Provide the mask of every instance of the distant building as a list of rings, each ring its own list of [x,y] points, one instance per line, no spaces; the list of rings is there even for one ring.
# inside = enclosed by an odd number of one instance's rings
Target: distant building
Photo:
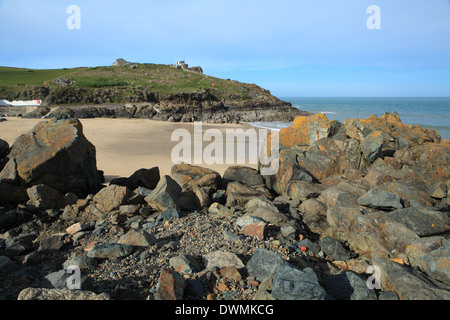
[[[197,66],[198,67],[193,67],[189,68],[188,64],[184,61],[176,61],[176,64],[171,66],[178,69],[186,70],[198,73],[203,73],[203,71],[201,67]]]
[[[177,68],[186,70],[187,68],[188,70],[188,64],[185,63],[185,61],[177,61],[176,64]]]
[[[129,65],[130,63],[125,60],[121,58],[115,60],[117,61],[112,65],[115,66],[120,66]]]

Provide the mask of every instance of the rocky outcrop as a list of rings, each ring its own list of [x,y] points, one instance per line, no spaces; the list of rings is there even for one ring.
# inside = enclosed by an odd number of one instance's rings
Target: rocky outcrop
[[[39,108],[29,114],[24,115],[28,118],[52,118],[63,119],[76,118],[80,119],[87,118],[137,118],[176,122],[186,122],[201,121],[209,123],[228,123],[251,122],[261,121],[266,122],[277,121],[290,122],[297,116],[310,113],[293,108],[290,104],[279,101],[274,103],[254,101],[250,100],[246,102],[236,101],[236,103],[225,103],[207,99],[204,101],[189,101],[189,97],[178,100],[165,102],[165,101],[146,103],[141,102],[128,104],[109,104],[91,105],[87,104],[67,107]]]
[[[299,118],[287,133],[290,138],[281,144],[279,173],[263,177],[258,170],[239,166],[230,167],[222,176],[213,170],[184,163],[173,165],[170,175],[160,177],[157,168],[141,169],[85,196],[77,196],[55,186],[36,184],[24,189],[18,176],[20,162],[10,160],[1,173],[0,196],[9,195],[9,207],[0,207],[0,278],[6,299],[153,299],[157,300],[204,299],[332,300],[435,299],[448,300],[450,296],[449,243],[450,222],[449,149],[436,132],[401,124],[396,114],[387,114],[380,118],[354,119],[340,124],[320,116]],[[83,271],[81,282],[82,292],[61,291],[70,266],[77,266]],[[52,137],[52,126],[47,124],[35,137]],[[20,201],[20,193],[13,195],[11,187],[25,192],[25,198]],[[49,166],[46,173],[60,170],[59,166]],[[65,127],[72,121],[49,123]],[[70,137],[70,131],[58,138]]]

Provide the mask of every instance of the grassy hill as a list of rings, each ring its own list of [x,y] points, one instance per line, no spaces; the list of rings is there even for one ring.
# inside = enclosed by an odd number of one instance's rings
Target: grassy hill
[[[255,90],[263,90],[256,86],[217,78],[190,71],[177,69],[167,65],[149,64],[134,64],[135,68],[129,65],[123,66],[110,66],[86,68],[37,70],[5,67],[0,67],[0,98],[7,98],[13,96],[23,96],[17,92],[23,92],[31,86],[43,86],[43,84],[51,90],[58,90],[59,85],[53,80],[58,79],[70,80],[72,88],[83,88],[87,89],[98,88],[124,91],[145,90],[160,95],[168,95],[182,93],[189,93],[204,92],[206,88],[220,100],[227,97],[247,99],[255,95]],[[126,94],[121,94],[122,99],[126,99]]]
[[[270,121],[280,121],[289,122],[299,115],[306,115],[303,111],[293,108],[291,104],[280,100],[264,89],[254,84],[247,84],[227,79],[221,79],[188,70],[176,69],[169,65],[151,64],[133,64],[122,66],[107,66],[66,69],[38,70],[0,67],[0,99],[15,100],[43,100],[42,107],[59,106],[58,110],[52,110],[52,116],[59,118],[93,118],[97,117],[142,118],[166,121],[189,122],[200,120],[215,123]],[[35,114],[31,112],[27,117],[42,117],[44,112],[50,112],[50,108],[41,108]]]
[[[4,67],[0,67],[0,87],[22,86],[27,85],[43,85],[44,82],[50,79],[67,76],[70,74],[80,70],[80,68],[76,69],[30,69],[20,68]]]

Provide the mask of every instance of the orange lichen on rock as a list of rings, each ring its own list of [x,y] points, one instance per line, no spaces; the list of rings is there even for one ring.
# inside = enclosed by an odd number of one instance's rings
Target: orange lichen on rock
[[[295,118],[291,127],[285,128],[280,131],[280,144],[287,147],[300,146],[306,146],[310,145],[318,140],[329,136],[331,130],[331,126],[332,122],[327,119],[325,115],[319,113],[312,116],[299,116]]]

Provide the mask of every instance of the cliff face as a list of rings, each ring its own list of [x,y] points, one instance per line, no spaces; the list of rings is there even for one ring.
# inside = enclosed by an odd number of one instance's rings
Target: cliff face
[[[256,86],[252,89],[246,97],[231,94],[227,95],[215,89],[208,89],[201,92],[180,92],[173,94],[162,94],[145,89],[141,90],[136,89],[129,93],[127,98],[123,97],[124,93],[120,90],[107,88],[91,90],[84,88],[58,88],[54,90],[48,90],[48,95],[43,97],[40,89],[26,91],[26,97],[33,97],[33,91],[44,99],[44,105],[52,108],[39,108],[25,117],[40,117],[44,116],[61,118],[92,118],[103,117],[126,118],[141,118],[179,122],[204,121],[214,123],[229,123],[263,121],[279,121],[290,122],[298,115],[308,115],[308,113],[292,107],[292,105],[277,98],[268,91]],[[124,100],[127,102],[117,103]]]

